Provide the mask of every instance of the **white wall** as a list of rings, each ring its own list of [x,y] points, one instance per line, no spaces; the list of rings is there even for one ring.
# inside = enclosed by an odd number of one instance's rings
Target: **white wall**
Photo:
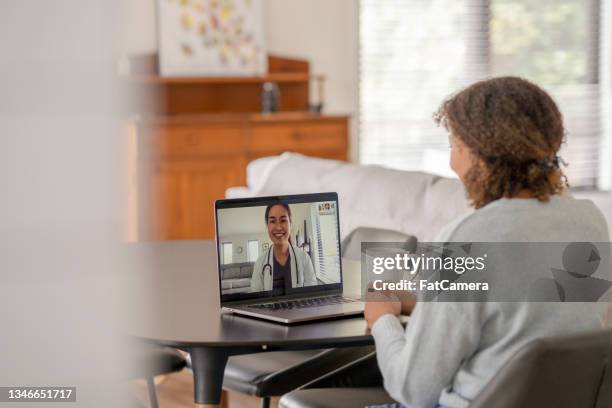
[[[220,238],[229,235],[252,233],[257,234],[262,232],[266,233],[265,206],[252,206],[254,207],[220,209],[217,213]]]
[[[322,74],[326,76],[325,97],[325,111],[329,113],[344,113],[352,115],[350,144],[351,148],[350,154],[351,160],[356,161],[358,157],[357,145],[356,118],[358,107],[358,0],[265,0],[266,38],[269,53],[309,60],[313,74]],[[127,8],[126,18],[123,25],[126,39],[120,46],[125,54],[154,52],[156,48],[156,25],[155,0],[129,0]]]

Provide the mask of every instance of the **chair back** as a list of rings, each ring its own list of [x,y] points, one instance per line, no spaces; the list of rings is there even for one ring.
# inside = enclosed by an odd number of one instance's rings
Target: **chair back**
[[[538,339],[528,344],[507,363],[471,404],[470,408],[494,407],[499,408],[537,408],[548,407],[595,408],[612,407],[612,330],[601,331],[564,337]]]
[[[398,231],[384,229],[364,227],[359,227],[349,234],[341,243],[342,253],[341,257],[357,261],[361,261],[361,246],[362,242],[392,242],[401,244],[401,249],[408,251],[412,251],[416,250],[417,244],[417,238],[412,235],[408,235]]]

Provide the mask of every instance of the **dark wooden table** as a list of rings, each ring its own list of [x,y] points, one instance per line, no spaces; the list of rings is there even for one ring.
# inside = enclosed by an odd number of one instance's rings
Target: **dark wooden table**
[[[135,337],[154,344],[178,348],[190,353],[194,378],[195,403],[215,405],[220,402],[224,370],[229,356],[272,351],[358,346],[373,344],[373,339],[366,331],[366,321],[360,317],[314,322],[288,326],[234,315],[221,313],[219,303],[218,279],[214,241],[168,241],[164,242],[133,244],[132,248],[143,263],[137,280],[144,293],[144,304],[148,317],[129,330]]]

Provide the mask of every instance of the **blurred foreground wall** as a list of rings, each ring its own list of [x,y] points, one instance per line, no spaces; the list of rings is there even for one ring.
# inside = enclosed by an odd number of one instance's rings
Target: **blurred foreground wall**
[[[116,24],[122,20],[121,2],[109,0],[1,0],[0,5],[0,365],[0,386],[77,386],[77,406],[123,406],[119,386],[127,371],[123,337],[125,322],[120,319],[129,315],[132,306],[123,301],[128,291],[133,304],[139,301],[125,279],[131,272],[121,246],[122,114],[122,96],[115,82],[115,64],[119,30]],[[44,406],[48,404],[21,404],[13,406]]]

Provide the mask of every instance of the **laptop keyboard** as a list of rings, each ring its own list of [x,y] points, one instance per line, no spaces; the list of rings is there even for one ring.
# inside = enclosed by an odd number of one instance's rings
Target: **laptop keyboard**
[[[259,304],[250,305],[246,307],[257,309],[277,310],[286,309],[302,309],[306,308],[340,304],[356,302],[357,300],[345,298],[340,295],[333,296],[328,296],[317,298],[300,299],[281,301]]]

